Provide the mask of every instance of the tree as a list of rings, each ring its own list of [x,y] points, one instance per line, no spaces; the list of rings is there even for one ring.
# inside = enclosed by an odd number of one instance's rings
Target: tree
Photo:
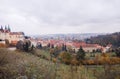
[[[50,48],[50,43],[49,44],[48,42],[47,47]]]
[[[85,52],[82,47],[81,45],[77,53],[77,56],[76,57],[78,61],[80,61],[85,59]]]
[[[32,44],[31,46],[31,41],[29,40],[25,40],[24,42],[22,41],[18,41],[16,45],[16,48],[23,51],[28,52],[33,50],[34,46]]]
[[[8,47],[9,45],[10,44],[8,39],[5,39],[5,43]]]
[[[61,52],[61,47],[56,46],[55,48],[54,46],[54,54],[53,52],[54,57],[57,57]]]
[[[29,43],[27,42],[26,41],[24,45],[24,49],[27,53],[29,48]]]
[[[67,51],[67,49],[66,45],[63,44],[62,47],[62,51]]]
[[[40,43],[38,43],[36,47],[39,49],[43,48],[42,47],[42,44]]]
[[[52,43],[51,48],[54,48],[54,44],[53,45]]]
[[[118,49],[115,49],[116,56],[119,57],[120,57],[120,48],[116,48]]]
[[[22,50],[23,50],[23,48],[24,42],[20,40],[20,41],[17,42],[16,47],[17,49]]]
[[[112,44],[113,47],[120,47],[120,32],[118,32],[114,33],[105,35],[99,35],[95,37],[91,37],[90,39],[86,39],[86,41],[90,41],[91,43],[98,44],[103,46],[107,46],[108,44]]]
[[[52,57],[54,56],[54,51],[55,53],[54,49],[50,49],[50,56],[52,61]]]
[[[70,64],[71,62],[72,57],[70,53],[66,52],[62,52],[62,54],[61,52],[59,56],[63,63],[64,62],[66,64]]]
[[[29,52],[27,51],[31,50],[31,45],[32,47],[31,42],[30,40],[26,40],[24,43],[23,47],[24,49],[24,51]]]

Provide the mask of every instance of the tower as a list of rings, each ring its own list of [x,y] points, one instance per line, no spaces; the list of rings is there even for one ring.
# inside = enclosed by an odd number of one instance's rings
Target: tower
[[[11,30],[8,24],[8,31],[11,32]]]
[[[4,32],[7,32],[7,28],[5,24],[5,27]]]
[[[0,30],[3,30],[3,28],[1,24],[1,29]]]
[[[2,25],[1,26],[0,31],[3,32],[4,32]]]

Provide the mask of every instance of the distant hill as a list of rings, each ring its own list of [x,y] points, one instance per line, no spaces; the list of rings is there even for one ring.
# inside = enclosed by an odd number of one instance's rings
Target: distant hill
[[[105,46],[109,44],[111,44],[115,47],[120,47],[120,32],[118,32],[114,33],[105,35],[99,35],[95,37],[92,37],[89,39],[84,40],[88,43],[94,43],[101,44],[99,45]]]

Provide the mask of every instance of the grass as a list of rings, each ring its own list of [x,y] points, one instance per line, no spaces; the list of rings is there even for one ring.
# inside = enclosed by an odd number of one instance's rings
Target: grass
[[[50,54],[49,51],[42,50],[36,49],[35,54],[39,56],[44,56],[49,59],[50,58]]]

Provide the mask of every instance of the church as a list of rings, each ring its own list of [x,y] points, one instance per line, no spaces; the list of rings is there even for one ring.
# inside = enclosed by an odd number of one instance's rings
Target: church
[[[9,26],[9,25],[4,27],[4,29],[2,25],[1,24],[0,33],[0,41],[1,43],[4,42],[6,41],[4,40],[8,40],[9,44],[17,45],[15,44],[20,40],[24,40],[24,32],[11,32],[11,30]]]

